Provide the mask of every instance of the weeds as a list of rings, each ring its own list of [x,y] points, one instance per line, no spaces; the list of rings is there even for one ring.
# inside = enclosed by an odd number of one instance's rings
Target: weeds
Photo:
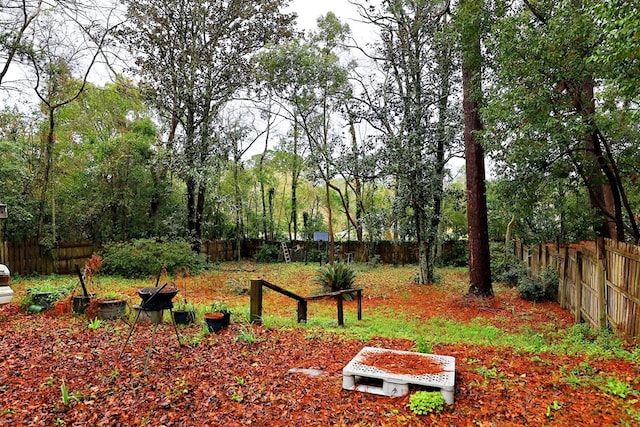
[[[562,408],[562,404],[560,403],[556,400],[555,400],[549,405],[547,405],[546,414],[545,412],[546,417],[550,419],[553,418],[553,413],[560,410]]]
[[[615,378],[609,377],[604,384],[599,388],[606,393],[620,398],[625,399],[630,395],[634,395],[638,393],[628,384]]]
[[[102,320],[96,317],[92,320],[90,322],[87,327],[89,327],[87,328],[94,331],[97,330],[102,324]]]
[[[433,412],[438,413],[442,411],[446,402],[444,398],[440,392],[418,391],[410,396],[409,405],[409,409],[417,415],[425,415]]]
[[[67,407],[70,403],[71,400],[78,400],[78,398],[71,393],[70,392],[66,384],[65,380],[63,380],[61,386],[60,385],[61,393],[61,400],[64,406]]]

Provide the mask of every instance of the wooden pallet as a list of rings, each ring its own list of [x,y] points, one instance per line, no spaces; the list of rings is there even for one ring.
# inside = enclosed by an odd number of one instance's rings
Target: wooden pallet
[[[364,347],[343,369],[343,388],[346,389],[386,396],[403,396],[409,393],[409,385],[416,385],[439,389],[447,404],[453,404],[454,400],[455,370],[455,357],[411,352],[369,347]],[[363,360],[368,352],[390,352],[400,358],[404,355],[409,355],[430,358],[442,366],[443,371],[436,374],[418,374],[414,375],[389,373],[374,366],[364,365]]]

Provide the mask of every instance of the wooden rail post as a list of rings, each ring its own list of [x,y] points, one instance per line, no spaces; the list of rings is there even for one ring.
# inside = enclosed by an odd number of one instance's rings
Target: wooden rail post
[[[303,299],[299,300],[298,299],[297,314],[297,319],[298,323],[307,322],[307,301]]]
[[[263,288],[263,279],[252,279],[250,289],[250,322],[254,324],[262,324],[262,310]]]
[[[344,298],[342,293],[341,293],[337,295],[336,294],[337,308],[338,325],[340,326],[344,326],[344,315],[343,304]]]

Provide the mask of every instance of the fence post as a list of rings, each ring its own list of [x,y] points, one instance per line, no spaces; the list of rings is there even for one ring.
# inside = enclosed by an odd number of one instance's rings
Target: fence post
[[[263,279],[252,279],[250,287],[250,322],[254,324],[262,324],[262,309],[263,287]]]
[[[583,288],[582,279],[582,251],[576,251],[576,258],[577,270],[575,287],[576,289],[575,305],[574,320],[576,324],[581,322],[582,317],[581,313],[582,295],[582,286]]]
[[[606,267],[606,250],[604,238],[598,237],[596,240],[597,268],[597,278],[599,313],[599,326],[602,330],[607,327],[607,314],[606,291],[606,280],[607,274]]]
[[[566,295],[567,286],[568,278],[569,254],[569,246],[570,245],[566,244],[563,251],[564,253],[562,260],[560,284],[559,295],[560,293],[560,304],[562,308],[567,308]]]

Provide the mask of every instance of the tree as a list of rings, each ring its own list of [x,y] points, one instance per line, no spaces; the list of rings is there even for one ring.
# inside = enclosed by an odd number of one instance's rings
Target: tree
[[[289,35],[294,16],[280,11],[286,4],[286,0],[267,0],[259,2],[248,2],[240,0],[216,1],[199,0],[188,2],[172,0],[166,2],[126,0],[129,19],[127,29],[120,36],[134,54],[139,73],[143,76],[149,99],[170,124],[168,141],[174,153],[180,160],[176,171],[185,179],[187,196],[187,226],[195,249],[199,250],[202,233],[202,224],[209,169],[224,153],[214,132],[215,122],[224,106],[239,90],[250,83],[251,58],[269,43],[281,40]]]
[[[43,4],[42,0],[35,1],[5,1],[0,7],[0,88],[4,88],[11,64],[17,59],[25,60],[32,49],[31,42],[31,34],[28,32],[36,19],[40,14],[42,10]]]
[[[490,133],[510,136],[491,146],[506,178],[523,182],[535,173],[544,174],[550,179],[567,182],[580,181],[594,215],[594,235],[620,240],[640,238],[640,234],[629,189],[633,188],[630,178],[636,170],[633,159],[637,159],[637,149],[631,149],[638,141],[637,127],[632,123],[635,114],[626,102],[624,92],[619,92],[621,81],[611,78],[611,68],[605,67],[596,58],[600,41],[610,39],[598,22],[591,16],[593,1],[566,0],[562,2],[539,4],[528,3],[498,21],[495,41],[490,50],[496,53],[497,90],[487,106],[486,115],[491,121]]]
[[[35,30],[36,36],[32,47],[29,51],[29,57],[35,77],[33,85],[35,93],[41,103],[41,108],[46,116],[46,123],[42,138],[41,163],[39,168],[40,190],[37,213],[38,217],[38,238],[42,239],[45,234],[45,210],[51,183],[51,174],[55,163],[54,150],[56,139],[56,119],[60,109],[78,99],[87,85],[88,77],[110,34],[119,24],[111,25],[109,16],[104,23],[93,17],[94,9],[80,11],[76,9],[68,10],[62,6],[62,14],[56,14],[56,8],[47,16],[48,20],[42,20]],[[80,79],[74,79],[73,74],[74,66],[83,69],[84,73]],[[76,25],[61,26],[61,23],[67,24],[70,22]],[[55,228],[52,240],[55,241]]]
[[[491,277],[489,245],[484,158],[484,150],[479,139],[479,134],[483,129],[480,114],[480,108],[482,97],[482,81],[481,20],[484,13],[484,1],[461,0],[457,17],[460,33],[462,60],[463,90],[464,130],[466,168],[467,210],[470,279],[469,293],[478,296],[493,296]]]
[[[396,196],[394,202],[396,219],[410,216],[413,237],[418,241],[420,262],[418,283],[433,283],[438,232],[441,215],[445,169],[454,141],[454,134],[448,126],[452,121],[451,109],[453,80],[453,52],[450,48],[450,25],[448,3],[419,0],[385,0],[380,8],[360,6],[360,15],[379,29],[381,37],[374,54],[368,55],[378,64],[380,76],[373,92],[364,85],[360,100],[368,107],[364,117],[380,135],[380,141],[385,146],[386,168],[395,180]]]

